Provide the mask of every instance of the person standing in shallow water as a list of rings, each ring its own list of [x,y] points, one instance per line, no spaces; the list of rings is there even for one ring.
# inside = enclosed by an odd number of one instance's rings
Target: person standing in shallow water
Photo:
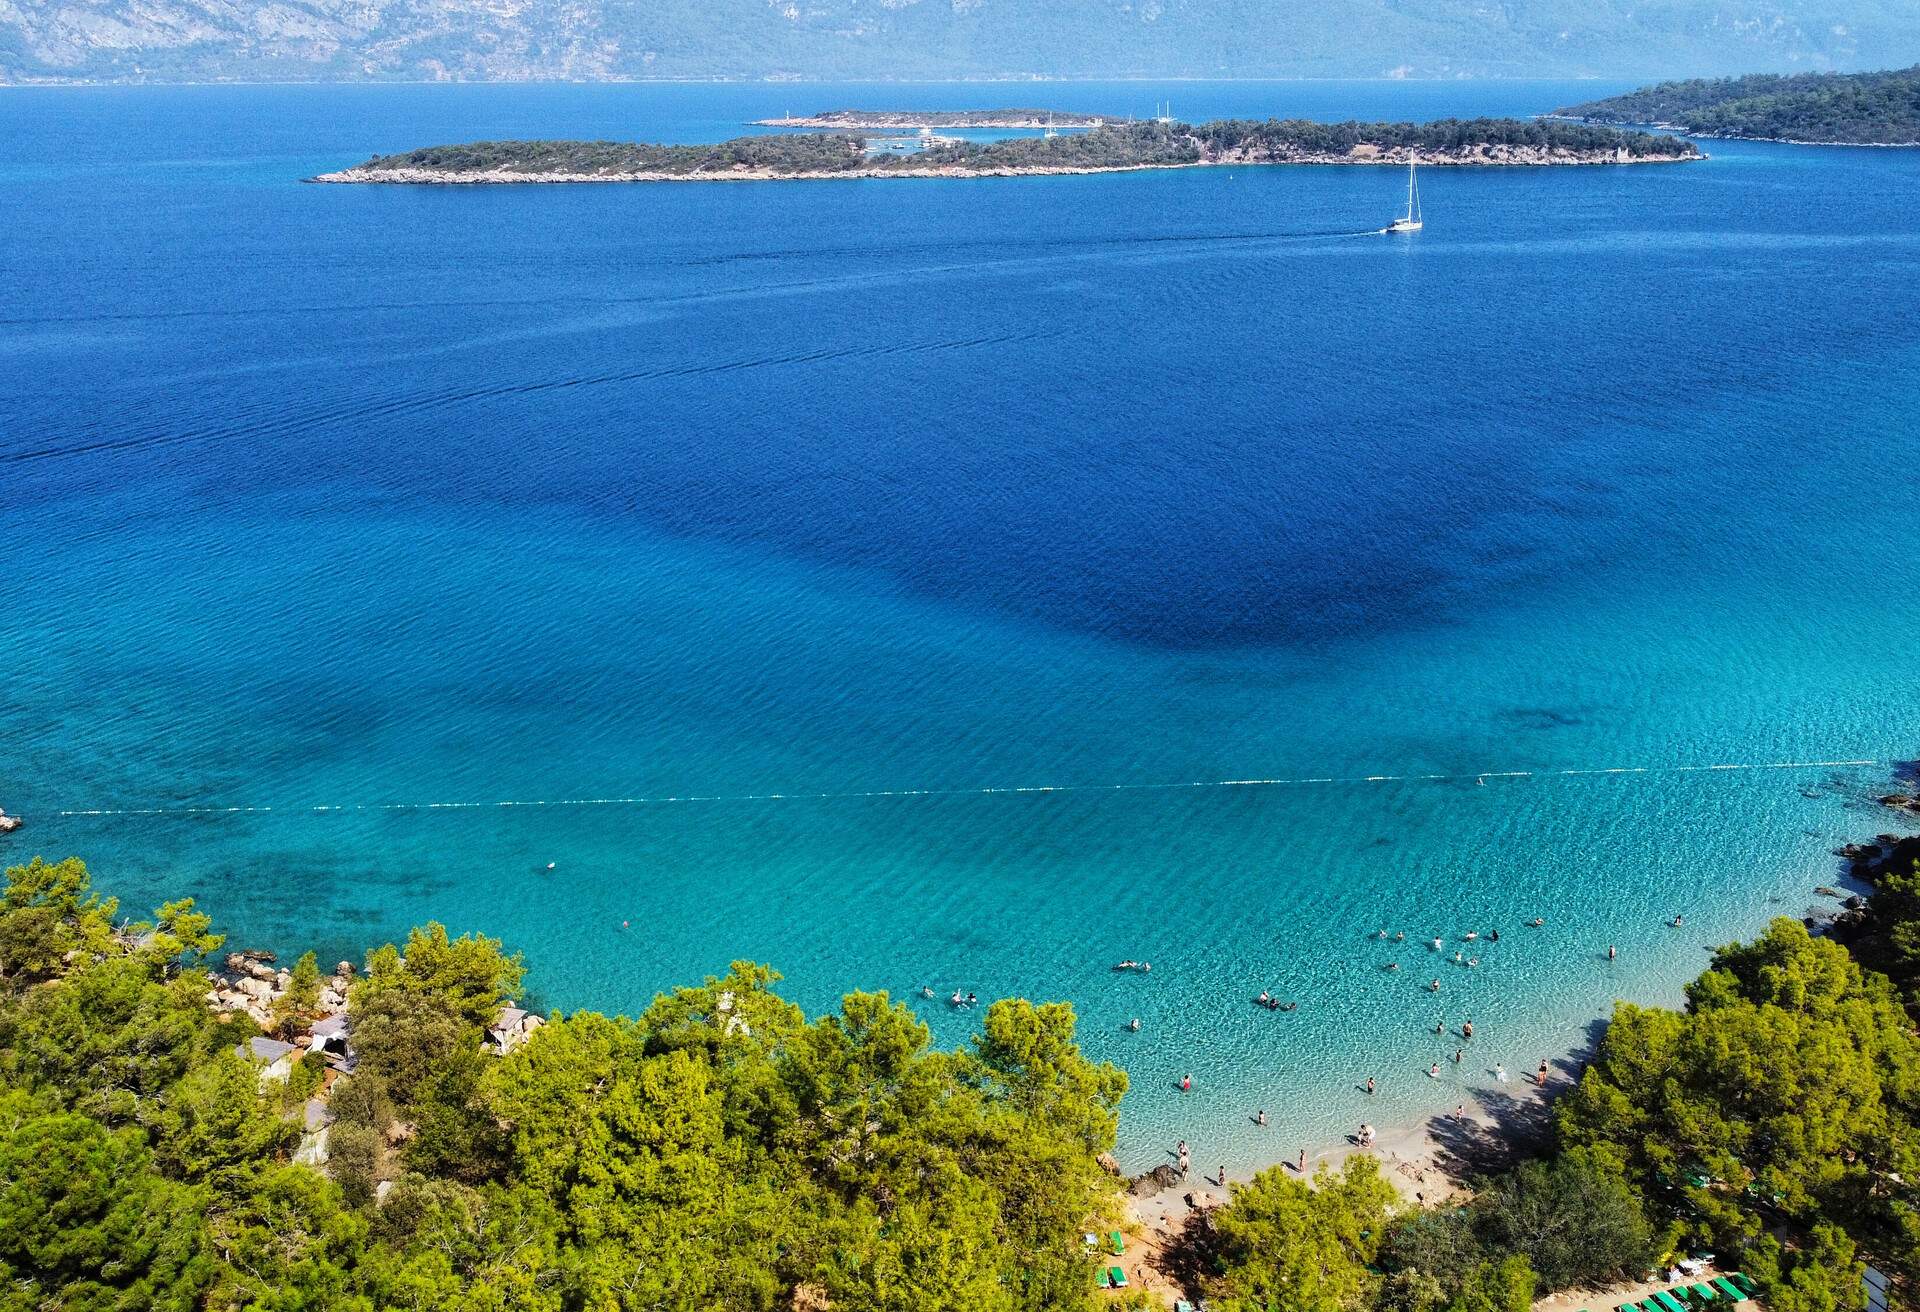
[[[1370,1076],[1366,1079],[1365,1085],[1365,1089],[1368,1094],[1374,1094],[1376,1090],[1376,1084],[1374,1078]]]

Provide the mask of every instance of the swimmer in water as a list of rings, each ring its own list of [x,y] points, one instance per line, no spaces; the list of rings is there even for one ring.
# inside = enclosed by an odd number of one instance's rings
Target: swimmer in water
[[[1430,982],[1429,991],[1437,994],[1441,989],[1441,982],[1437,977]]]
[[[1128,1027],[1131,1032],[1138,1032],[1141,1028],[1141,1022],[1138,1018],[1134,1018],[1130,1022]]]
[[[1440,1076],[1440,1068],[1437,1062],[1430,1067],[1429,1074],[1430,1078],[1438,1079]]]
[[[1537,917],[1529,922],[1530,927],[1538,928],[1544,926],[1544,918]]]
[[[1394,936],[1394,941],[1399,942],[1404,941],[1406,936],[1404,931],[1397,931]]]

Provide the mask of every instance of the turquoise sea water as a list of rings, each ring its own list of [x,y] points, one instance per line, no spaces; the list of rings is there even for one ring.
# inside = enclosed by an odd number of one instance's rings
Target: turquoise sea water
[[[524,948],[540,1005],[626,1010],[740,956],[773,962],[810,1009],[854,987],[1072,999],[1089,1047],[1131,1071],[1121,1156],[1137,1168],[1183,1137],[1208,1169],[1444,1109],[1581,1042],[1615,996],[1668,1002],[1715,944],[1807,907],[1834,845],[1893,825],[1871,804],[1886,766],[1671,773],[1670,766],[1912,758],[1920,730],[1908,638],[1919,615],[1919,154],[1712,143],[1703,165],[1427,172],[1427,229],[1412,240],[1375,236],[1403,195],[1392,171],[1246,168],[1068,178],[466,190],[300,186],[300,176],[424,143],[506,135],[719,139],[753,117],[841,105],[1038,103],[1098,111],[1380,117],[1538,111],[1601,91],[1588,84],[1234,84],[1034,87],[469,87],[15,90],[0,94],[0,542],[0,805],[29,817],[5,855],[81,853],[132,907],[191,892],[243,942],[344,957],[432,916]],[[1438,1018],[1476,1021],[1473,1060],[1429,1081]],[[1420,941],[1498,927],[1475,970],[1437,960]],[[942,1043],[961,1042],[975,1017],[915,999]],[[1250,1006],[1261,987],[1301,1003],[1287,1016]],[[1645,774],[1473,776],[1643,766]],[[1160,788],[1246,778],[1338,781]],[[211,807],[247,812],[60,815]]]

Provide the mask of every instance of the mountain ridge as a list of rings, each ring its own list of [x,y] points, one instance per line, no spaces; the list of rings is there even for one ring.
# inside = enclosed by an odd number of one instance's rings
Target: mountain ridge
[[[1770,66],[1798,72],[1920,61],[1920,8],[1888,0],[1513,0],[1495,7],[1468,0],[1344,0],[1284,10],[1252,0],[713,0],[568,0],[554,5],[515,0],[42,0],[0,0],[0,82],[387,81],[410,80],[921,80],[1131,77],[1292,77],[1711,76]]]

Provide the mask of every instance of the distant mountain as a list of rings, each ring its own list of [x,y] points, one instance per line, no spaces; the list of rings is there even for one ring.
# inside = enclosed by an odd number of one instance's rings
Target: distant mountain
[[[1672,125],[1693,134],[1840,144],[1920,144],[1920,66],[1896,71],[1844,74],[1754,75],[1723,79],[1669,82],[1623,95],[1563,108],[1557,113],[1594,122]]]
[[[1272,76],[1638,76],[1722,74],[1757,66],[1837,70],[1920,58],[1920,5],[1910,0],[545,0],[0,0],[0,81],[762,78],[855,79],[952,79],[981,77]]]

